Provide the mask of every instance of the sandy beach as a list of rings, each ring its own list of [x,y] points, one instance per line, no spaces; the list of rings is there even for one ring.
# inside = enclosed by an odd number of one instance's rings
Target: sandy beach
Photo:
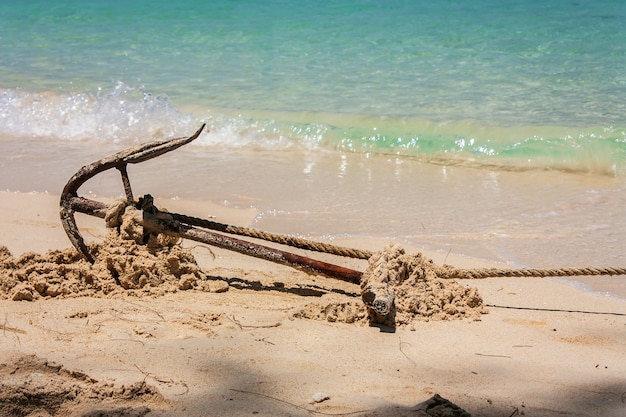
[[[626,416],[626,103],[624,2],[460,1],[209,2],[189,1],[112,2],[59,0],[52,2],[3,2],[0,22],[0,417],[413,416],[425,417]]]
[[[518,278],[460,281],[460,285],[476,287],[488,311],[477,319],[419,320],[394,328],[307,318],[297,312],[334,302],[360,302],[358,286],[219,249],[182,242],[195,257],[204,281],[192,288],[175,288],[163,292],[119,291],[108,294],[40,296],[30,301],[13,301],[6,292],[0,299],[1,340],[0,349],[0,414],[24,416],[76,416],[341,415],[378,416],[460,415],[487,416],[622,416],[626,411],[626,302],[585,292],[563,280]],[[58,199],[55,195],[2,192],[0,196],[0,226],[2,242],[15,258],[29,251],[40,253],[70,247],[58,218]],[[245,226],[255,214],[253,210],[237,210],[173,199],[167,208],[195,215],[215,215],[220,221]],[[101,219],[80,217],[78,222],[85,237],[92,242],[102,241],[107,232]],[[334,244],[380,251],[388,242],[348,240]],[[486,267],[483,261],[452,255],[445,262],[460,267]],[[364,271],[368,262],[349,260],[343,264]],[[424,253],[438,264],[443,262],[441,253]]]

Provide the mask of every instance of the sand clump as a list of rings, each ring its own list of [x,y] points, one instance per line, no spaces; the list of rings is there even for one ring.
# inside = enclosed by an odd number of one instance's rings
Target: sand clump
[[[83,373],[66,369],[61,365],[49,362],[34,355],[19,355],[6,363],[0,364],[0,416],[31,416],[45,417],[54,415],[81,416],[99,416],[140,417],[149,413],[152,408],[162,408],[166,403],[160,392],[143,380],[129,385],[117,385],[105,382],[100,382]]]
[[[481,315],[488,313],[476,288],[463,286],[452,280],[438,278],[438,267],[429,259],[420,254],[409,255],[397,244],[375,253],[369,260],[369,265],[361,280],[362,301],[349,301],[330,294],[325,303],[319,304],[310,304],[296,313],[296,317],[312,318],[351,323],[368,321],[373,324],[380,324],[390,326],[403,326],[417,320],[421,321],[463,319],[479,320]]]
[[[409,324],[413,319],[446,320],[464,318],[477,319],[486,312],[483,301],[476,288],[463,286],[453,280],[439,278],[439,267],[421,254],[409,255],[398,245],[392,245],[373,255],[361,281],[364,302],[371,307],[368,296],[371,292],[381,297],[393,298],[389,312],[385,315],[379,314],[375,308],[369,308],[370,319],[376,323],[387,324]]]
[[[0,245],[0,298],[29,301],[40,298],[80,296],[113,296],[120,293],[131,295],[156,295],[195,288],[210,291],[203,274],[191,253],[176,244],[176,240],[164,235],[151,236],[147,244],[139,244],[144,235],[141,227],[131,220],[137,215],[135,208],[127,207],[124,221],[109,230],[103,242],[89,245],[89,249],[96,261],[93,265],[86,261],[75,249],[55,250],[42,255],[30,252],[14,258],[6,247]]]

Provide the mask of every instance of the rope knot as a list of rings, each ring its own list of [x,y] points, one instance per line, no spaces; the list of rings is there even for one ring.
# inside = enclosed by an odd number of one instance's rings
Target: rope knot
[[[126,207],[131,204],[125,199],[117,199],[109,206],[106,212],[104,220],[107,228],[111,229],[120,227],[123,222],[123,217]]]

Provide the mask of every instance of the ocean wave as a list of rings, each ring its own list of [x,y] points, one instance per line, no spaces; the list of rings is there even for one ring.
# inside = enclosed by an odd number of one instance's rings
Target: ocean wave
[[[18,89],[8,89],[0,90],[0,135],[74,141],[94,140],[99,142],[128,143],[142,141],[146,138],[164,138],[178,135],[189,130],[193,118],[189,115],[185,115],[174,108],[166,96],[153,95],[140,89],[131,87],[119,81],[109,90],[100,89],[95,93],[78,92],[74,93],[29,92]]]
[[[190,108],[187,112],[175,106],[167,96],[153,94],[118,81],[110,90],[100,89],[94,93],[79,92],[75,93],[29,92],[18,89],[0,89],[0,136],[35,138],[55,140],[131,144],[162,138],[184,136],[192,132],[202,123],[208,123],[209,129],[193,144],[197,147],[214,150],[258,149],[274,151],[295,150],[381,154],[417,160],[428,163],[513,171],[536,170],[553,170],[619,176],[626,174],[626,130],[620,127],[488,126],[481,122],[468,120],[440,122],[417,118],[398,118],[335,114],[244,111],[229,109]]]

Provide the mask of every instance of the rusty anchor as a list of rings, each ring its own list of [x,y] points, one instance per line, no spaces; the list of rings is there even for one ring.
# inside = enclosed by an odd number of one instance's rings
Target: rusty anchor
[[[82,167],[72,176],[63,189],[60,200],[60,216],[63,227],[73,246],[91,263],[95,261],[79,231],[75,217],[76,212],[98,217],[104,219],[110,206],[104,203],[79,196],[77,191],[89,179],[105,171],[115,168],[120,172],[127,205],[132,205],[136,208],[142,210],[144,235],[162,233],[235,251],[240,253],[304,270],[320,273],[330,277],[359,284],[362,272],[271,247],[233,237],[232,234],[241,235],[270,241],[303,249],[368,260],[372,252],[345,248],[318,242],[313,242],[295,237],[273,234],[251,229],[233,226],[180,214],[162,211],[154,207],[152,195],[145,195],[135,200],[127,170],[127,165],[139,163],[152,159],[172,151],[197,139],[207,125],[203,124],[192,136],[186,137],[154,141],[114,154]]]
[[[117,153],[84,166],[73,175],[63,189],[60,201],[60,215],[63,227],[72,244],[85,259],[93,264],[95,260],[81,235],[75,219],[76,212],[107,219],[121,206],[131,206],[142,212],[139,221],[143,229],[144,244],[151,235],[163,234],[207,244],[310,272],[320,273],[333,278],[361,285],[361,297],[369,312],[371,322],[394,324],[396,288],[408,276],[406,272],[410,265],[421,279],[478,279],[504,277],[538,277],[610,275],[626,276],[626,267],[595,267],[546,269],[538,268],[455,268],[448,265],[438,266],[419,253],[407,258],[402,250],[400,257],[392,257],[395,266],[401,265],[405,273],[396,275],[404,279],[389,279],[393,274],[379,274],[378,262],[385,263],[389,254],[376,256],[370,251],[342,247],[320,242],[219,223],[214,221],[161,210],[155,207],[152,196],[148,194],[135,199],[132,190],[127,170],[128,164],[140,163],[172,151],[197,139],[205,127],[204,123],[192,136],[150,142]],[[120,172],[126,200],[111,205],[79,196],[77,191],[89,179],[103,172],[115,168]],[[360,259],[368,259],[370,265],[365,273],[272,247],[233,237],[232,235],[245,236],[301,249]],[[395,247],[390,247],[389,253],[396,251]]]

